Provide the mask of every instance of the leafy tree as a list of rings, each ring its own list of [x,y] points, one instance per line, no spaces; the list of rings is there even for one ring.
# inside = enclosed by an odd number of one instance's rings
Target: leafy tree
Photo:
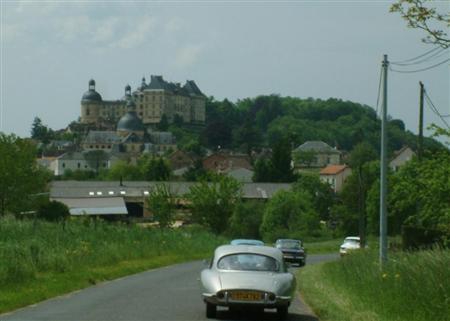
[[[14,135],[6,135],[0,132],[0,216],[8,212],[13,212],[17,213],[23,210],[29,210],[32,202],[33,194],[44,192],[46,188],[46,184],[50,178],[50,174],[38,166],[36,162],[36,149],[32,142],[28,140],[19,138]]]
[[[278,238],[298,238],[302,239],[306,236],[315,235],[318,231],[320,227],[320,220],[312,205],[311,197],[308,192],[302,191],[280,191],[275,194],[266,205],[263,216],[263,220],[260,229],[261,234],[265,241],[272,242]]]
[[[268,160],[260,159],[255,162],[254,169],[254,174],[252,180],[255,182],[271,182],[272,180],[272,171],[271,162]]]
[[[225,148],[229,147],[232,141],[232,133],[231,128],[226,122],[222,121],[216,121],[208,124],[201,135],[203,143],[207,146],[215,149],[219,147]]]
[[[365,246],[366,238],[366,211],[365,206],[367,193],[373,181],[368,178],[366,174],[363,170],[365,164],[375,159],[377,155],[375,150],[373,149],[371,145],[366,142],[364,142],[355,146],[350,155],[350,165],[356,173],[357,177],[357,205],[359,220],[359,230],[360,242],[362,246]]]
[[[355,234],[361,231],[360,230],[362,221],[364,222],[363,233],[365,233],[366,209],[366,201],[368,192],[379,177],[379,161],[365,162],[361,169],[361,177],[358,170],[359,169],[353,169],[352,174],[347,178],[342,190],[339,195],[340,203],[335,205],[330,211],[335,214],[334,217],[339,217],[340,221],[338,223],[343,233],[348,234]],[[365,203],[361,203],[363,199]]]
[[[293,174],[292,161],[292,155],[290,142],[286,139],[280,141],[272,147],[273,151],[271,159],[272,171],[272,182],[293,182],[295,179],[295,175]]]
[[[227,230],[227,234],[234,238],[247,238],[260,239],[259,228],[261,224],[264,207],[264,203],[256,201],[249,201],[247,202],[238,202],[235,207],[229,223],[229,229]]]
[[[168,119],[166,115],[167,114],[163,114],[161,118],[159,123],[158,123],[157,127],[159,131],[167,131],[169,127]]]
[[[52,138],[53,140],[54,134],[53,130],[42,124],[42,122],[40,118],[39,117],[35,117],[32,125],[31,134],[31,138],[38,140],[44,143],[45,144],[49,143]]]
[[[173,124],[176,126],[180,127],[182,126],[184,122],[183,117],[178,114],[175,114],[173,120]]]
[[[233,178],[226,176],[215,176],[210,183],[203,181],[198,184],[192,186],[187,196],[191,203],[191,211],[193,219],[196,222],[207,227],[216,233],[222,233],[227,229],[229,220],[240,197],[241,193],[241,185]]]
[[[183,178],[187,181],[196,181],[207,180],[208,173],[203,167],[202,161],[199,159],[194,162],[193,166],[189,167],[189,169],[183,174]]]
[[[430,157],[424,158],[420,161],[417,159],[413,159],[400,168],[400,170],[389,177],[389,190],[387,202],[388,210],[389,233],[399,233],[403,225],[450,231],[450,152],[440,152]],[[371,189],[368,200],[368,210],[370,219],[374,230],[378,230],[379,196],[379,183]]]
[[[76,180],[80,181],[87,180],[92,180],[96,179],[99,175],[95,172],[91,170],[87,170],[75,169],[77,170],[66,169],[63,174],[61,178],[63,180]]]
[[[64,204],[60,202],[56,201],[49,201],[39,206],[37,213],[37,217],[43,219],[50,221],[60,221],[64,220],[70,216],[69,208]]]
[[[106,175],[106,179],[111,180],[120,180],[120,179],[132,181],[142,180],[142,175],[140,170],[136,165],[130,164],[124,161],[119,161],[114,164],[113,164],[109,170]]]
[[[407,22],[408,27],[420,29],[425,31],[427,35],[423,40],[424,42],[438,45],[444,48],[448,48],[450,45],[450,40],[444,30],[447,30],[450,25],[450,13],[441,13],[435,8],[430,6],[431,0],[399,0],[391,6],[390,11],[399,13]]]
[[[138,162],[138,166],[140,169],[142,176],[144,180],[153,181],[167,181],[170,177],[171,172],[169,164],[160,157],[156,158],[157,157],[150,157],[145,155],[140,158]]]
[[[105,151],[101,150],[92,150],[83,154],[84,157],[90,167],[94,169],[96,174],[98,174],[101,167],[103,163],[105,163],[109,158],[108,154]]]
[[[174,220],[175,206],[174,196],[171,192],[168,186],[162,184],[158,184],[151,192],[147,200],[148,207],[154,216],[155,220],[159,222],[159,227],[163,229],[167,228],[171,226]]]
[[[299,191],[303,190],[307,192],[311,195],[313,206],[316,212],[318,213],[321,220],[328,221],[330,218],[330,208],[334,205],[335,197],[333,191],[328,184],[322,182],[318,176],[310,175],[301,175],[297,181],[293,186],[293,191]]]

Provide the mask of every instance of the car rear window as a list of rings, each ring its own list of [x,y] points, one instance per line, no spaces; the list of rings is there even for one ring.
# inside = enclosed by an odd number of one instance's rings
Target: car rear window
[[[252,254],[246,253],[244,254],[234,254],[225,256],[220,259],[217,264],[218,269],[224,270],[247,271],[271,271],[276,272],[280,270],[280,265],[277,260],[271,257],[263,255],[257,254]]]

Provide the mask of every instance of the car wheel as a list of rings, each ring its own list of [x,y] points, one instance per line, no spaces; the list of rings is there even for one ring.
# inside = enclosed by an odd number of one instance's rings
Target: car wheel
[[[211,303],[207,302],[206,303],[206,317],[209,318],[215,318],[217,310],[215,305]]]
[[[277,308],[278,319],[281,320],[285,320],[287,318],[288,312],[288,307],[286,306],[282,306]]]

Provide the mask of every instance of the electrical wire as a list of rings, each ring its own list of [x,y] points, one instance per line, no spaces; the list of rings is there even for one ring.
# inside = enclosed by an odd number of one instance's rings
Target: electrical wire
[[[430,61],[433,57],[434,59],[432,60],[435,60],[446,54],[450,54],[450,52],[446,50],[450,48],[450,47],[448,48],[439,48],[442,50],[437,51],[433,54],[424,58],[414,62],[404,63],[394,63],[396,62],[391,63],[391,64],[399,66],[406,66],[417,65],[426,62]]]
[[[431,100],[431,99],[427,93],[428,92],[424,91],[425,97],[428,104],[428,105],[433,112],[439,117],[446,126],[449,130],[450,128],[450,126],[444,118],[440,113]]]
[[[416,60],[425,56],[437,50],[441,49],[443,48],[439,46],[434,48],[429,51],[428,51],[421,55],[417,56],[416,57],[404,60],[395,62],[390,62],[394,64],[399,64],[408,62]]]
[[[450,61],[450,58],[447,59],[436,64],[428,67],[416,70],[408,70],[402,71],[403,70],[392,69],[390,66],[389,68],[391,71],[401,73],[415,73],[424,71],[432,69],[441,65],[449,61]]]

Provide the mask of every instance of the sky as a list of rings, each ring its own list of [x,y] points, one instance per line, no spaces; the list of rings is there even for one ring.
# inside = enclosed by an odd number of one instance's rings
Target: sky
[[[284,96],[327,99],[332,97],[357,102],[376,109],[382,57],[387,53],[389,61],[401,61],[416,57],[432,49],[432,45],[420,41],[426,35],[419,30],[409,28],[397,13],[388,13],[392,1],[232,1],[19,1],[1,0],[0,113],[0,132],[29,137],[33,119],[38,116],[44,124],[54,129],[63,128],[80,116],[80,102],[91,78],[95,79],[97,90],[106,101],[122,98],[126,84],[130,84],[133,90],[140,85],[142,76],[149,80],[151,75],[162,75],[167,81],[184,83],[187,79],[195,81],[204,94],[220,100],[227,98],[232,101],[260,95],[278,94]],[[431,70],[415,73],[402,73],[388,72],[388,114],[393,118],[404,120],[407,129],[417,133],[418,129],[419,80],[423,82],[430,98],[441,114],[450,115],[450,67],[448,62]],[[449,49],[434,60],[420,65],[394,67],[403,70],[416,70],[450,58]],[[425,127],[433,122],[444,127],[440,119],[425,105]],[[434,3],[440,11],[450,12],[450,1],[438,1]]]

